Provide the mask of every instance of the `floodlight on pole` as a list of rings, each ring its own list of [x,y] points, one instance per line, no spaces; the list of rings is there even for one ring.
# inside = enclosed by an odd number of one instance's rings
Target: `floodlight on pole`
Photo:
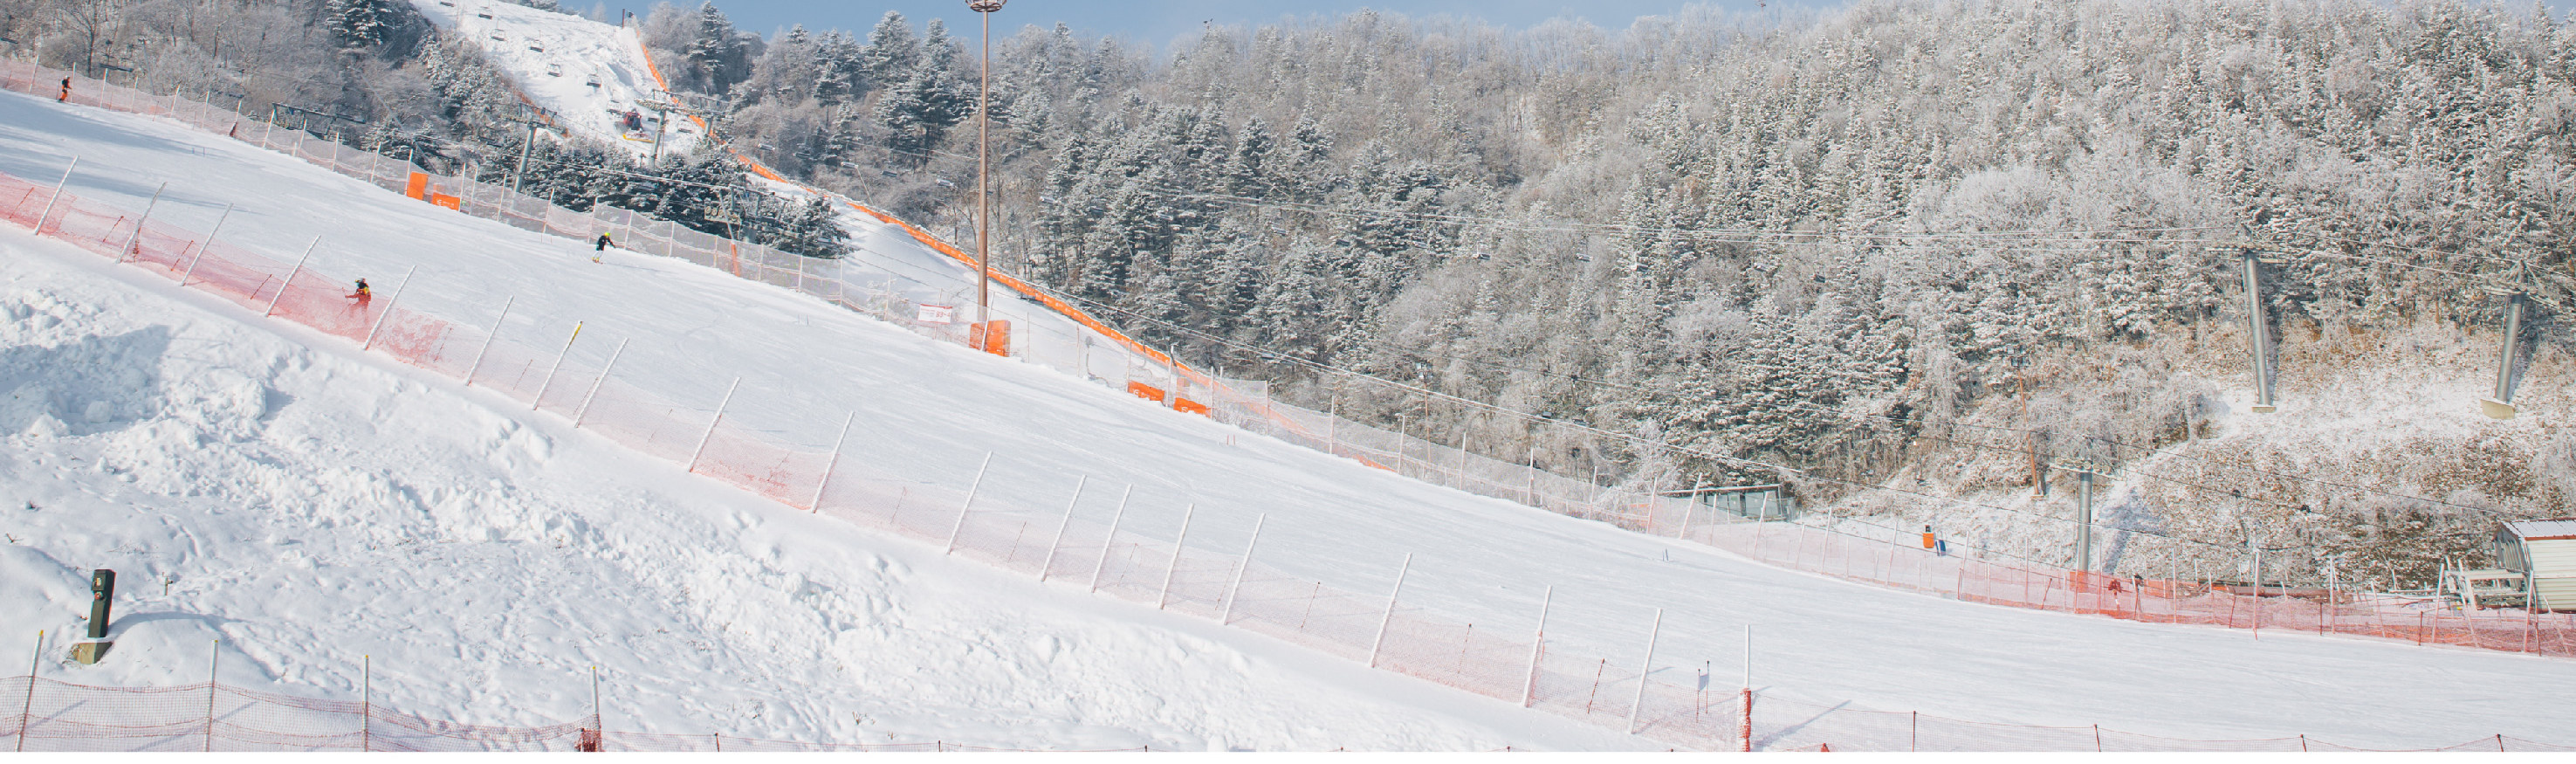
[[[978,223],[976,259],[979,271],[977,295],[977,349],[991,352],[993,338],[989,302],[992,268],[990,263],[989,124],[990,16],[1004,6],[1006,0],[968,0],[966,4],[974,12],[978,13],[982,23],[981,66],[979,78],[978,123]]]

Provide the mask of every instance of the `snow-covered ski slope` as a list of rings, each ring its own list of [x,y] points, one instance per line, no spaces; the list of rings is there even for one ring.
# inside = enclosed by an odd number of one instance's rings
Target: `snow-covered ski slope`
[[[558,125],[571,134],[626,148],[639,157],[651,156],[653,148],[620,127],[621,115],[641,101],[670,103],[672,99],[633,28],[492,0],[410,0],[434,23],[481,47],[493,64],[510,74],[523,99],[562,115]],[[941,252],[897,223],[886,222],[841,199],[845,206],[839,218],[851,235],[852,261],[892,276],[889,286],[907,301],[964,308],[958,321],[972,321],[976,271],[967,261]],[[1009,322],[1016,342],[1014,352],[1043,352],[1068,357],[1079,342],[1098,376],[1146,376],[1160,389],[1173,387],[1162,358],[1110,330],[1075,317],[1079,312],[1050,309],[998,283],[991,289],[992,317]],[[730,150],[713,140],[703,119],[674,113],[668,129],[660,130],[663,154],[683,154],[699,150]],[[756,170],[761,186],[795,200],[822,194],[771,172],[750,156],[735,155]]]
[[[951,562],[921,545],[849,530],[703,482],[487,393],[395,365],[72,251],[16,237],[7,255],[13,401],[0,506],[39,505],[5,513],[14,586],[0,590],[0,611],[29,628],[73,628],[83,567],[121,567],[134,579],[175,578],[170,594],[129,606],[117,660],[96,668],[47,667],[98,683],[190,681],[214,630],[249,677],[346,690],[358,654],[375,655],[379,691],[468,718],[579,712],[578,667],[599,663],[630,683],[609,714],[674,732],[758,724],[777,737],[970,729],[989,745],[1097,747],[1143,739],[1267,746],[1621,745],[1502,704],[1379,677],[1260,638],[1090,598],[1078,581],[1038,586]],[[1715,692],[1731,688],[1752,626],[1755,684],[1764,696],[2007,723],[2104,727],[2179,738],[2313,737],[2356,746],[2435,746],[2495,733],[2566,743],[2558,692],[2576,673],[2568,661],[2347,639],[2140,624],[1940,601],[1767,568],[1727,555],[1429,486],[1246,434],[1044,371],[921,338],[825,304],[682,264],[619,254],[596,266],[576,244],[467,218],[177,124],[0,95],[0,173],[50,180],[78,153],[72,193],[136,211],[168,180],[154,218],[202,232],[233,202],[223,238],[286,260],[323,235],[310,267],[390,283],[418,265],[401,302],[456,321],[482,320],[515,294],[504,340],[549,345],[586,320],[569,363],[595,370],[620,339],[619,380],[704,407],[744,380],[729,414],[799,442],[828,442],[846,411],[860,422],[844,459],[930,487],[964,491],[987,452],[995,462],[979,491],[996,505],[1061,507],[1076,478],[1135,489],[1124,532],[1171,539],[1192,505],[1191,546],[1238,550],[1262,515],[1261,562],[1354,591],[1383,591],[1410,552],[1403,602],[1485,630],[1525,635],[1535,624],[1541,587],[1555,586],[1549,650],[1636,660],[1653,610],[1666,610],[1655,672],[1685,685],[1705,667]],[[1075,509],[1093,523],[1114,512],[1111,491],[1095,487]],[[895,724],[856,708],[929,708]]]
[[[732,490],[438,376],[357,353],[353,347],[14,227],[0,233],[0,478],[0,619],[17,651],[46,629],[41,676],[89,685],[172,686],[203,681],[213,659],[227,684],[306,697],[357,699],[366,655],[379,707],[480,724],[529,725],[576,718],[590,711],[589,667],[601,667],[609,729],[843,743],[928,743],[1016,748],[1615,748],[1643,746],[1616,733],[1494,703],[1180,617],[1065,593]],[[175,181],[154,215],[203,230],[226,201],[241,201],[225,237],[263,249],[297,236],[328,235],[310,267],[374,275],[390,300],[392,262],[426,266],[403,300],[474,303],[525,275],[603,299],[729,306],[659,327],[594,320],[591,332],[662,333],[682,347],[693,333],[822,320],[842,342],[909,344],[913,363],[953,353],[816,303],[668,260],[592,265],[562,242],[476,221],[356,185],[286,159],[169,125],[0,95],[0,171],[29,172],[67,148],[85,157],[71,192],[124,201],[132,183]],[[110,660],[91,668],[62,661],[87,605],[87,571],[100,566],[123,573]],[[76,732],[45,731],[28,751],[82,743]],[[437,264],[429,252],[487,252],[481,263]],[[546,292],[529,290],[517,310],[548,315]],[[486,280],[460,270],[498,263],[515,275]],[[666,285],[641,294],[618,282]],[[293,199],[250,201],[293,188]]]
[[[702,126],[676,116],[665,130],[655,113],[639,104],[671,101],[650,72],[636,30],[495,0],[413,0],[413,4],[439,27],[479,46],[491,62],[513,76],[512,84],[530,103],[558,114],[556,126],[572,134],[627,149],[639,158],[651,157],[657,132],[663,155],[686,155],[704,138]],[[636,111],[644,129],[633,131],[623,129],[623,114]]]

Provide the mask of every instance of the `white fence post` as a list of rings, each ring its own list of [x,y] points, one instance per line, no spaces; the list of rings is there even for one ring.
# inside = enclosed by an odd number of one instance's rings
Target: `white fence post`
[[[268,317],[273,315],[276,308],[291,285],[293,278],[300,273],[301,266],[307,262],[317,247],[321,237],[317,235],[309,245],[285,279],[281,284],[278,292],[264,310],[263,317]]]
[[[697,447],[693,451],[686,470],[693,473],[705,449],[721,421],[722,416],[739,385],[740,378],[736,377],[731,383],[706,431]]]
[[[157,207],[157,201],[166,191],[168,183],[165,181],[159,185],[147,204],[146,208],[136,220],[136,230],[129,235],[129,239],[119,251],[116,262],[125,263],[129,253],[139,244],[139,238],[144,226],[153,210]]]
[[[819,512],[819,507],[841,454],[847,434],[855,420],[856,411],[852,411],[846,416],[844,426],[836,438],[834,446],[814,495],[809,511]]]
[[[1220,615],[1220,626],[1229,622],[1240,586],[1256,548],[1260,533],[1266,521],[1266,513],[1258,516],[1245,552],[1239,562],[1231,583],[1228,588]]]
[[[573,418],[573,425],[577,430],[580,426],[587,410],[612,370],[628,341],[622,338],[620,344],[616,347],[580,403]]]
[[[505,298],[505,301],[486,340],[482,345],[464,378],[464,385],[471,387],[474,377],[500,330],[502,323],[515,299],[515,295]]]
[[[1115,546],[1115,535],[1119,527],[1132,492],[1132,483],[1123,490],[1119,504],[1114,514],[1104,545],[1104,550],[1095,569],[1089,585],[1089,591],[1097,593],[1101,578]]]
[[[559,352],[557,361],[550,367],[549,372],[541,382],[541,386],[532,397],[531,410],[535,411],[540,409],[543,396],[550,388],[552,379],[554,379],[567,356],[570,348],[576,341],[584,322],[577,321],[576,325],[565,345]],[[693,456],[692,466],[696,458]]]
[[[1659,633],[1663,610],[1659,607],[1655,612],[1645,653],[1645,659],[1641,666],[1640,684],[1634,698],[1624,732],[1632,735],[1637,732],[1636,726],[1652,667],[1651,663]]]
[[[32,232],[41,235],[45,221],[50,215],[50,211],[55,207],[67,184],[77,167],[78,157],[73,156],[56,188],[35,222]]]
[[[362,343],[362,351],[371,349],[373,340],[378,334],[391,315],[410,278],[416,273],[417,265],[408,268],[402,279],[398,282],[394,291],[389,297],[388,303],[379,313]]]
[[[1539,680],[1546,622],[1552,602],[1552,584],[1543,589],[1542,607],[1533,641],[1533,645],[1529,660],[1528,680],[1525,685],[1521,706],[1526,708],[1534,706],[1535,692]]]
[[[228,203],[226,208],[203,242],[199,245],[197,257],[191,259],[179,282],[179,287],[185,287],[197,266],[210,250],[235,205]]]
[[[972,504],[980,490],[980,485],[986,474],[994,453],[989,450],[979,467],[975,478],[970,485],[970,490],[961,505],[960,514],[949,535],[943,554],[953,554],[971,509]]]
[[[1411,553],[1407,553],[1399,570],[1399,575],[1396,581],[1379,628],[1373,641],[1367,665],[1374,669],[1377,665],[1385,637],[1391,624],[1392,614],[1400,597],[1401,588],[1409,569]]]
[[[1081,494],[1087,482],[1087,475],[1078,478],[1076,489],[1068,503],[1064,516],[1050,544],[1049,550],[1042,563],[1039,578],[1042,583],[1047,579],[1052,567],[1052,562],[1056,558],[1059,546],[1075,512]]]
[[[1195,507],[1193,503],[1186,506],[1184,520],[1176,540],[1174,549],[1167,567],[1167,573],[1158,598],[1157,609],[1164,609],[1168,602],[1169,594],[1177,573],[1177,566],[1181,559]]]

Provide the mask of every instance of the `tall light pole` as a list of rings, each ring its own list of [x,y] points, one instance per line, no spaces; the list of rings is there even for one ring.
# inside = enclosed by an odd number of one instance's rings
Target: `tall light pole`
[[[967,0],[968,7],[979,15],[982,23],[981,66],[979,79],[978,128],[978,225],[976,258],[979,270],[977,328],[977,349],[992,352],[992,330],[989,306],[989,289],[992,271],[989,252],[990,225],[989,164],[989,112],[990,22],[991,14],[1000,10],[1007,0]]]

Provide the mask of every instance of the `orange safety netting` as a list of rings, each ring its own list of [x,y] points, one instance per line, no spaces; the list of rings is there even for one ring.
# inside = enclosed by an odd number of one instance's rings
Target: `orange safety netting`
[[[686,735],[605,730],[595,715],[568,722],[522,726],[464,724],[391,709],[367,701],[307,698],[208,683],[159,688],[102,687],[21,676],[0,679],[0,695],[19,707],[17,713],[0,717],[0,749],[17,752],[252,751],[660,751],[1011,751],[939,741],[920,743],[843,743],[781,740],[711,734]]]

